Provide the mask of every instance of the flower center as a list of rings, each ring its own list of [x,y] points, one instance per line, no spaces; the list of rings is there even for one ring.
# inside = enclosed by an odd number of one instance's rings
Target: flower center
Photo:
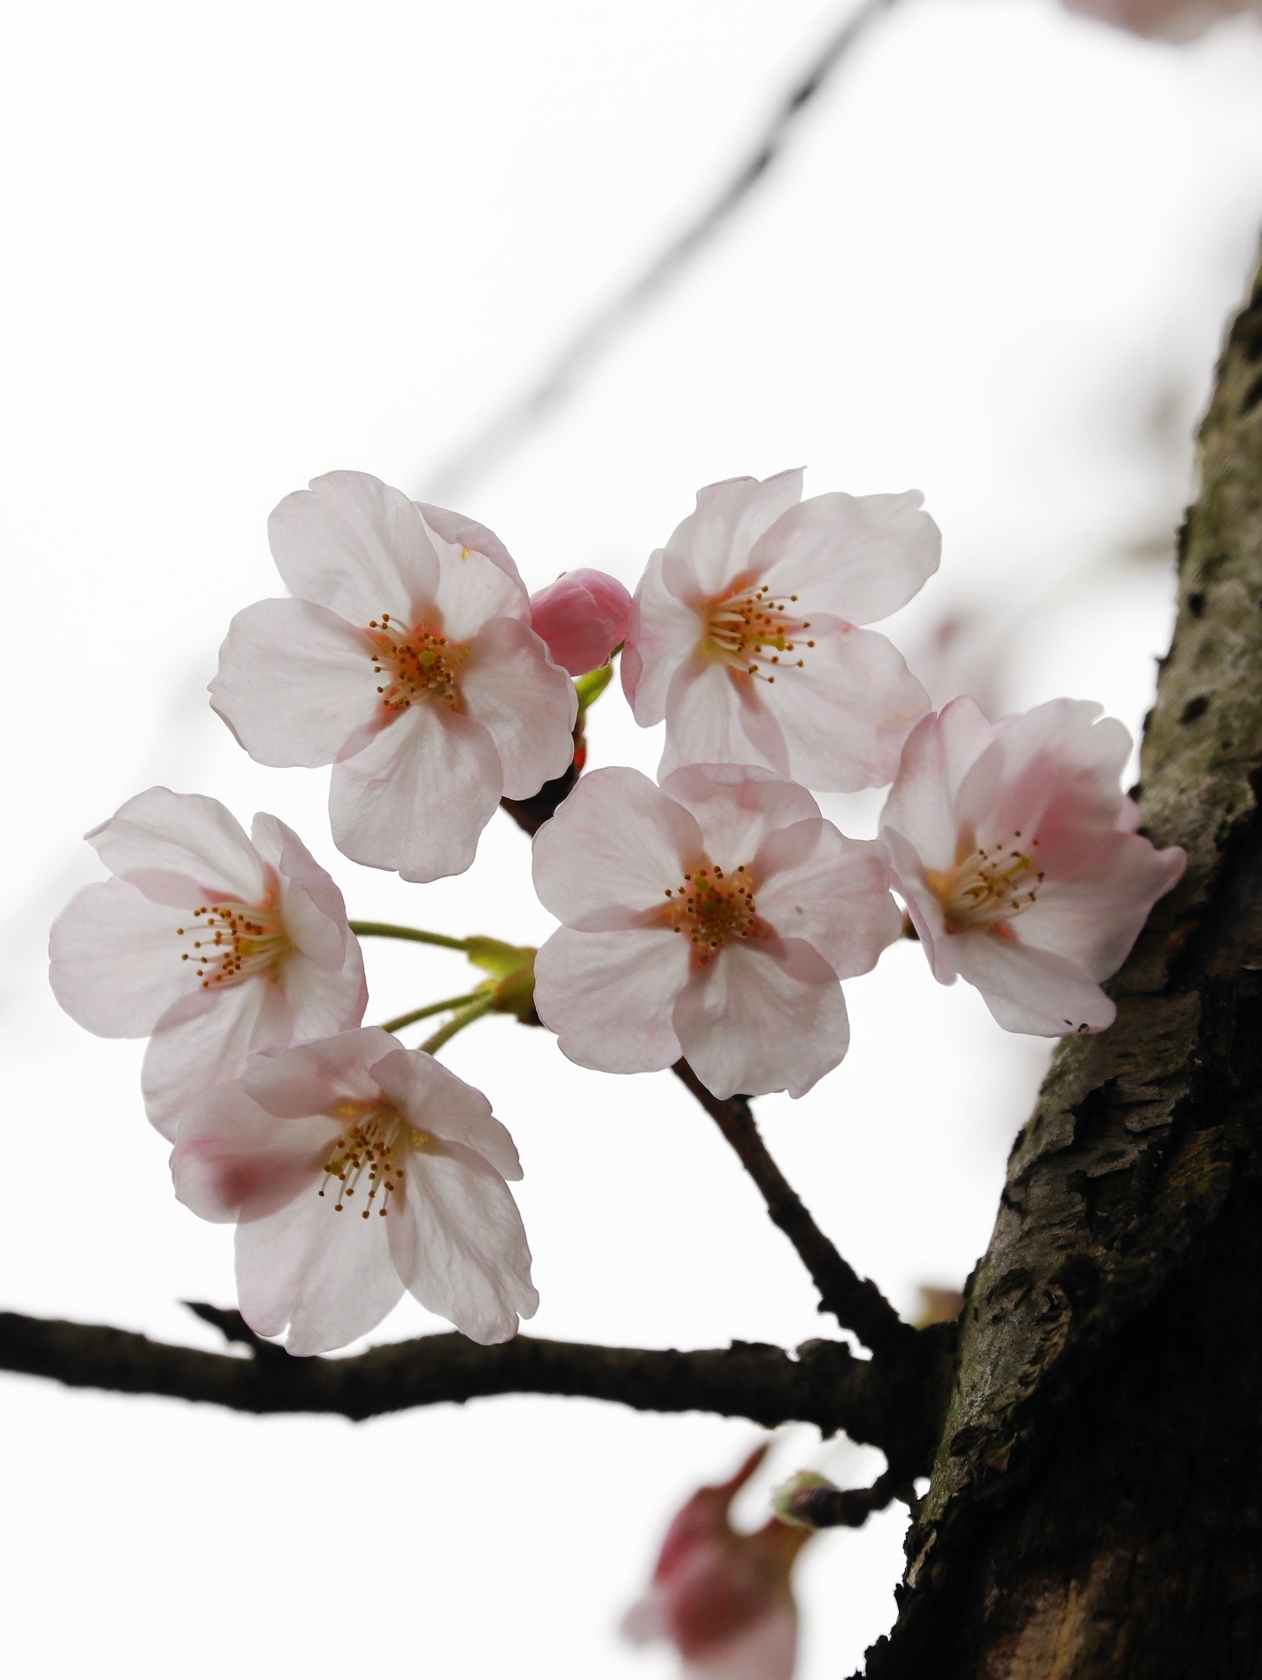
[[[687,934],[693,946],[693,962],[702,966],[711,961],[728,941],[758,937],[766,931],[757,916],[752,877],[746,865],[741,865],[728,875],[720,867],[708,864],[686,876],[681,887],[665,889],[665,895],[669,902],[664,911],[664,920],[675,932]]]
[[[948,932],[990,931],[1002,938],[1015,938],[1007,923],[1034,903],[1044,874],[1035,868],[1032,858],[1017,846],[998,845],[973,849],[949,872],[928,871],[925,880],[943,907]],[[1037,838],[1031,842],[1031,849],[1039,844]],[[1022,839],[1019,833],[1014,835],[1016,842]]]
[[[387,682],[377,687],[383,705],[392,710],[402,710],[419,700],[431,700],[456,711],[462,705],[457,673],[468,651],[467,647],[449,642],[447,637],[420,624],[409,630],[384,612],[380,619],[371,621],[367,632],[374,648],[373,673],[387,676]]]
[[[700,645],[701,651],[740,673],[774,683],[775,667],[800,668],[805,664],[798,649],[815,647],[814,640],[799,640],[812,624],[790,610],[798,596],[775,599],[766,584],[742,592],[709,602],[705,609],[705,628]]]
[[[274,977],[279,963],[292,947],[271,894],[262,906],[250,906],[231,901],[200,907],[193,913],[192,925],[175,930],[188,947],[181,954],[181,960],[194,963],[202,989],[237,984],[258,976]]]
[[[404,1120],[390,1104],[345,1102],[334,1111],[333,1118],[349,1123],[334,1141],[318,1195],[323,1198],[332,1180],[337,1182],[334,1212],[345,1211],[345,1204],[363,1190],[365,1203],[360,1210],[362,1219],[370,1218],[374,1203],[380,1195],[379,1216],[387,1216],[389,1196],[401,1187],[405,1165],[411,1152],[431,1146],[433,1139]]]

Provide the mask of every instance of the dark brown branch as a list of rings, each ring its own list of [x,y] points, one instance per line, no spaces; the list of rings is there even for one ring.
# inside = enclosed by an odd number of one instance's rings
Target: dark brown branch
[[[800,1256],[820,1294],[820,1310],[832,1314],[844,1328],[854,1331],[875,1354],[898,1355],[914,1344],[918,1333],[901,1319],[873,1282],[859,1276],[839,1254],[777,1167],[759,1133],[747,1098],[740,1096],[719,1100],[702,1084],[686,1061],[681,1060],[671,1069],[715,1121],[763,1196],[771,1219],[788,1238]]]
[[[903,1469],[891,1465],[869,1488],[841,1489],[829,1484],[801,1489],[791,1500],[792,1515],[815,1528],[861,1527],[874,1511],[883,1510],[897,1498],[902,1498],[910,1505],[916,1505],[914,1489]]]
[[[735,1342],[730,1348],[687,1352],[602,1347],[523,1337],[487,1348],[452,1332],[381,1346],[351,1358],[294,1358],[254,1336],[236,1313],[194,1303],[193,1310],[251,1353],[245,1358],[166,1344],[123,1330],[0,1312],[0,1369],[54,1379],[69,1386],[179,1398],[257,1414],[305,1412],[343,1415],[355,1421],[415,1407],[509,1393],[579,1396],[615,1402],[640,1410],[671,1413],[698,1410],[750,1419],[769,1428],[787,1421],[812,1422],[828,1435],[843,1428],[852,1438],[878,1446],[909,1475],[924,1471],[939,1422],[952,1343],[947,1335],[918,1336],[915,1361],[894,1364],[860,1361],[841,1342],[806,1343],[796,1357],[770,1345]]]

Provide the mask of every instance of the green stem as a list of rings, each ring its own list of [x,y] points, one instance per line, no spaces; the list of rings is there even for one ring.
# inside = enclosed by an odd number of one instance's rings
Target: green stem
[[[466,952],[468,941],[446,935],[394,924],[366,921],[351,921],[348,926],[358,937],[381,937],[412,941]]]
[[[458,1032],[494,1008],[494,997],[492,991],[487,991],[459,1011],[420,1046],[421,1051],[433,1055]]]
[[[484,995],[482,987],[471,992],[427,1005],[394,1018],[382,1024],[383,1030],[393,1033],[415,1022],[451,1009],[457,1009],[474,1001]]]

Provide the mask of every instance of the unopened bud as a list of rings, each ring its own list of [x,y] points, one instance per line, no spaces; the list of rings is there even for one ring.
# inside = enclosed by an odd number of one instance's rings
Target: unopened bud
[[[597,570],[584,568],[563,574],[555,583],[531,596],[531,627],[544,641],[553,660],[572,676],[579,677],[606,664],[616,646],[625,639],[632,606],[631,596],[619,581]]]
[[[836,1485],[817,1472],[805,1470],[798,1472],[774,1490],[771,1497],[772,1509],[781,1520],[791,1525],[811,1529],[832,1524],[817,1520],[823,1513],[820,1509],[821,1505],[833,1503],[832,1496],[840,1492]]]

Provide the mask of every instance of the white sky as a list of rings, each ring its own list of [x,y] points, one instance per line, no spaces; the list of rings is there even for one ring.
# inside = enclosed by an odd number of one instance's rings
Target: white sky
[[[419,491],[433,469],[706,194],[837,14],[824,0],[642,0],[628,8],[566,0],[97,6],[64,2],[9,9],[0,79],[3,151],[5,686],[9,812],[3,835],[0,1001],[10,1188],[0,1240],[2,1304],[217,1346],[178,1299],[232,1302],[231,1236],[179,1208],[135,1089],[142,1045],[93,1040],[57,1012],[44,983],[44,931],[71,891],[100,872],[78,835],[155,781],[290,820],[336,874],[353,913],[537,941],[550,923],[530,894],[526,840],[498,818],[467,877],[416,889],[336,857],[323,811],[326,772],[270,772],[247,761],[203,703],[231,613],[277,588],[263,532],[271,505],[319,471],[354,466]],[[1262,31],[1241,21],[1187,51],[1140,43],[1060,14],[1050,0],[903,0],[806,117],[790,156],[746,211],[506,470],[462,493],[460,507],[500,532],[534,587],[574,564],[605,565],[629,582],[710,479],[807,463],[810,490],[923,488],[946,536],[942,573],[891,629],[914,660],[944,618],[962,621],[961,657],[928,673],[945,693],[971,682],[1010,708],[1066,692],[1096,697],[1137,727],[1169,623],[1168,537],[1190,481],[1190,437],[1226,312],[1240,291],[1262,203]],[[669,1656],[625,1651],[613,1633],[680,1495],[735,1463],[754,1431],[712,1418],[646,1418],[592,1403],[506,1399],[370,1422],[247,1418],[6,1378],[5,1632],[15,1673],[56,1676],[123,1667],[133,1678],[341,1674],[348,1659],[441,1675],[666,1677]],[[666,1075],[612,1080],[569,1066],[546,1035],[494,1020],[452,1044],[449,1064],[488,1093],[521,1146],[543,1335],[682,1347],[827,1334],[799,1268],[710,1125]],[[849,991],[855,1047],[808,1099],[760,1103],[771,1147],[844,1253],[911,1312],[920,1282],[959,1284],[987,1240],[1008,1143],[1036,1087],[1046,1047],[1000,1033],[972,992],[934,987],[915,948],[901,944]],[[902,1524],[892,1512],[861,1533],[824,1536],[805,1557],[806,1680],[845,1674],[890,1619]],[[460,987],[457,957],[372,947],[370,1020]],[[613,693],[592,714],[592,762],[656,762]],[[873,1456],[818,1447],[802,1429],[775,1456],[777,1475],[811,1462],[866,1480]],[[380,1333],[405,1337],[439,1325],[408,1302]],[[872,800],[834,803],[852,830],[872,821]]]

